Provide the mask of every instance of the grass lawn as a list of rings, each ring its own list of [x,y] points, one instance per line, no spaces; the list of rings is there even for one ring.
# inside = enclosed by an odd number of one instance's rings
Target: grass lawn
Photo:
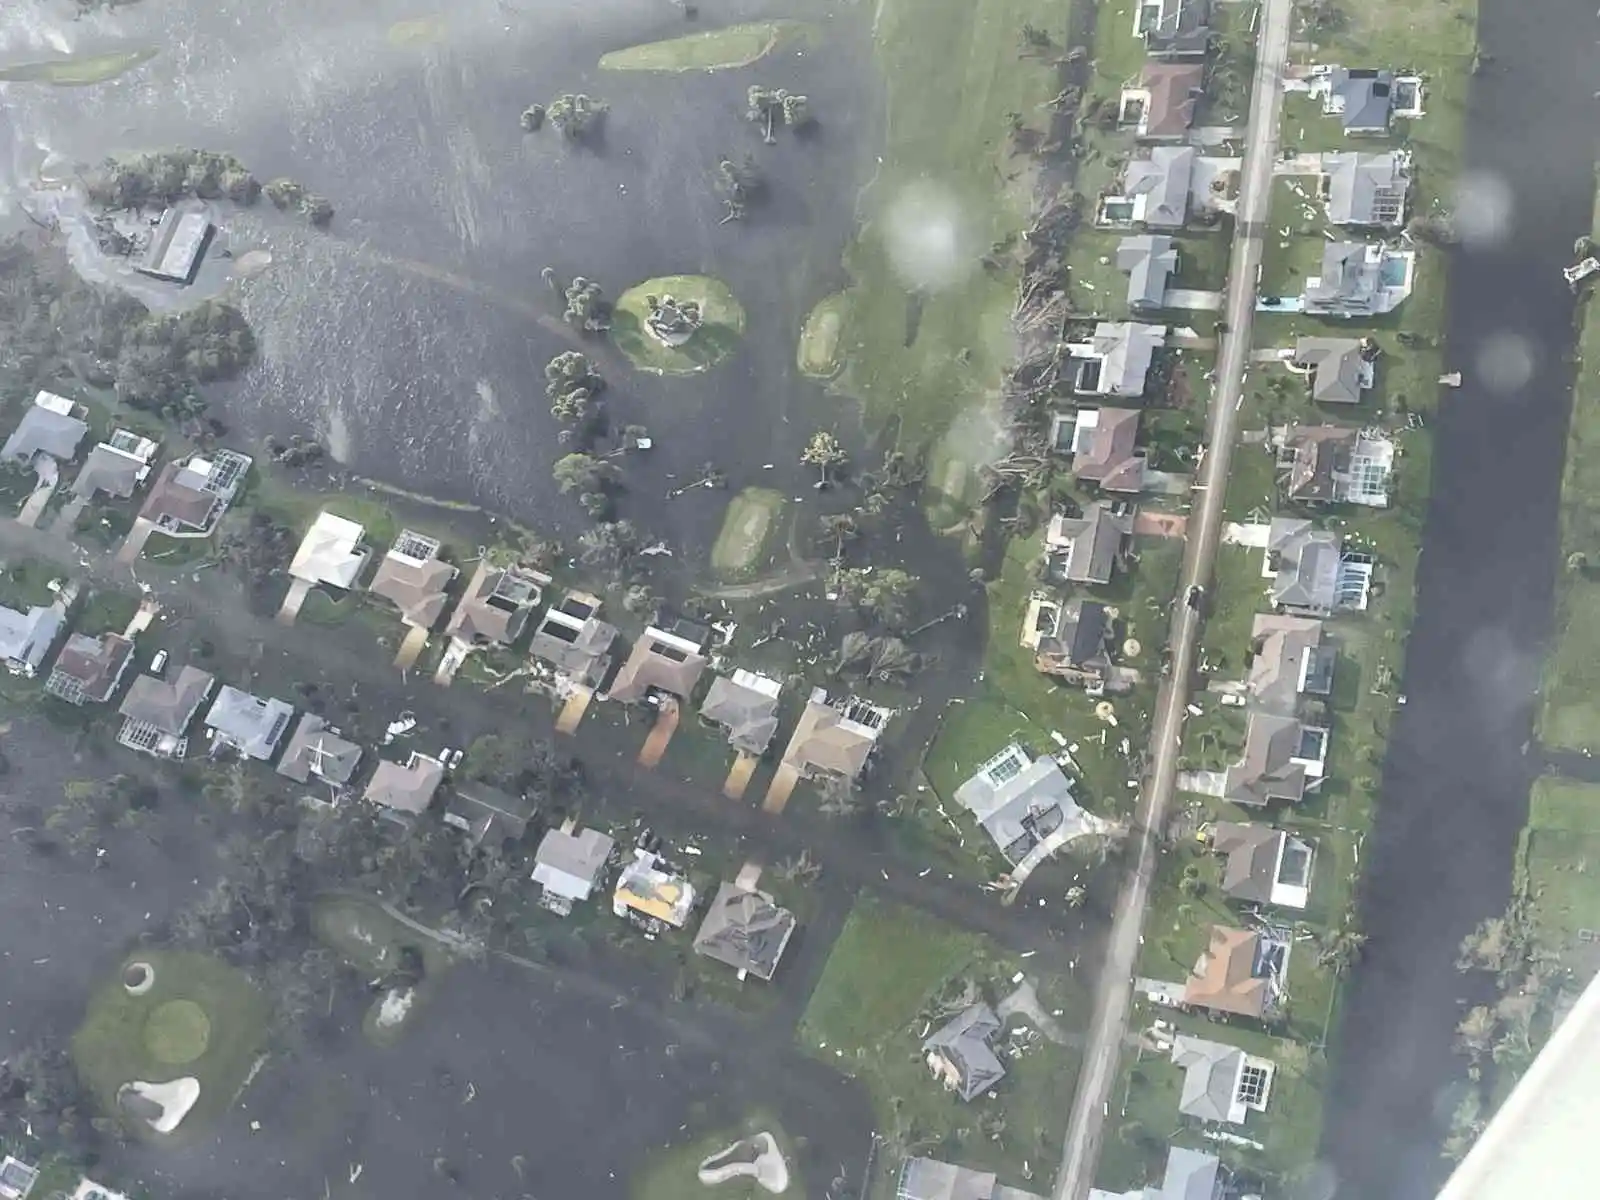
[[[797,350],[797,364],[800,371],[809,377],[821,380],[830,379],[837,374],[841,366],[841,347],[849,314],[849,295],[841,292],[829,296],[818,302],[808,315],[800,332]]]
[[[1600,930],[1600,786],[1546,776],[1537,781],[1532,792],[1529,825],[1524,837],[1524,877],[1538,942],[1543,950],[1563,958],[1572,969],[1594,972],[1598,948],[1591,942],[1580,940],[1579,930]]]
[[[749,66],[771,53],[779,46],[805,37],[808,27],[797,21],[780,20],[731,25],[723,28],[635,46],[605,54],[598,60],[601,70],[671,72],[706,71]]]
[[[768,562],[774,532],[779,531],[786,498],[781,492],[753,486],[736,494],[729,503],[721,530],[711,550],[711,566],[718,575],[725,578],[748,574]]]
[[[53,581],[67,579],[67,574],[51,563],[29,560],[18,560],[8,564],[0,574],[0,603],[23,610],[36,606],[49,606],[55,602],[56,596],[47,585]]]
[[[122,633],[137,611],[139,602],[137,597],[129,593],[102,588],[94,588],[80,605],[73,622],[74,629],[95,637],[104,632]]]
[[[655,1153],[629,1183],[629,1191],[634,1200],[705,1200],[710,1195],[731,1200],[764,1200],[769,1194],[751,1179],[733,1179],[712,1187],[700,1182],[697,1173],[700,1163],[743,1139],[762,1133],[770,1133],[777,1143],[789,1170],[789,1194],[804,1198],[806,1190],[798,1174],[798,1150],[772,1114],[757,1112],[748,1115],[734,1126],[690,1137],[685,1141]]]
[[[863,1081],[873,1099],[881,1133],[887,1140],[872,1187],[879,1189],[898,1170],[902,1151],[930,1152],[978,1169],[996,1170],[1007,1183],[1025,1185],[1024,1163],[1038,1167],[1051,1161],[1064,1125],[1077,1063],[1075,1050],[1037,1038],[1027,1041],[1017,1055],[1004,1058],[1008,1073],[990,1099],[964,1103],[932,1080],[920,1052],[923,1031],[970,982],[992,1002],[1007,994],[1018,960],[994,952],[981,938],[911,910],[863,894],[841,932],[796,1033],[803,1049]],[[1084,1014],[1084,999],[1075,988],[1061,981],[1037,982],[1046,1009],[1062,1009],[1069,1031]],[[997,1115],[1006,1122],[998,1141],[978,1130],[980,1117],[992,1122]]]
[[[91,998],[84,1020],[71,1042],[71,1051],[78,1070],[104,1112],[115,1115],[117,1090],[129,1082],[159,1083],[191,1075],[201,1084],[200,1097],[174,1137],[214,1120],[231,1106],[263,1045],[269,1013],[268,1004],[244,974],[207,955],[145,949],[131,955]],[[154,969],[154,980],[146,993],[132,996],[123,985],[123,970],[133,962],[144,962]],[[129,1127],[157,1137],[142,1121],[129,1120]]]
[[[1273,180],[1271,206],[1267,231],[1264,237],[1258,295],[1265,297],[1292,297],[1302,293],[1308,279],[1321,274],[1321,258],[1326,241],[1324,231],[1329,229],[1322,206],[1316,195],[1316,180],[1311,177],[1284,177]]]
[[[1181,233],[1175,238],[1179,254],[1178,270],[1170,285],[1179,288],[1219,291],[1225,287],[1231,249],[1231,240],[1227,233],[1221,231]]]
[[[94,55],[75,55],[52,60],[16,65],[0,69],[0,82],[41,83],[61,87],[89,86],[109,81],[154,57],[158,51],[153,47]]]
[[[929,447],[963,409],[998,391],[1003,371],[1016,354],[1010,321],[1016,283],[1015,271],[984,272],[978,260],[992,244],[1016,234],[1028,220],[1033,178],[1028,163],[1009,154],[1007,113],[1019,112],[1037,129],[1041,107],[1059,91],[1055,73],[1042,57],[1019,58],[1019,33],[1026,22],[1045,30],[1063,47],[1068,8],[1045,0],[997,0],[977,6],[966,0],[882,0],[874,27],[875,59],[887,82],[887,135],[879,171],[859,205],[866,224],[846,255],[851,316],[841,344],[846,364],[836,387],[863,402],[868,425],[879,429],[897,420],[901,449],[914,454]],[[957,253],[924,280],[910,279],[896,266],[890,251],[896,214],[939,221],[954,232]]]
[[[669,276],[649,279],[627,290],[616,300],[610,337],[637,369],[659,375],[687,375],[705,371],[734,352],[745,328],[745,311],[726,284],[707,276]],[[682,346],[668,346],[651,335],[646,328],[649,296],[699,302],[703,323]]]
[[[422,959],[423,977],[415,987],[409,1004],[397,1023],[383,1024],[377,1018],[389,991],[375,998],[361,1025],[368,1040],[381,1047],[393,1046],[426,1003],[432,983],[453,961],[447,949],[436,940],[411,929],[383,910],[376,900],[342,891],[318,897],[312,905],[311,922],[313,934],[354,968],[369,978],[387,973],[401,965],[403,951],[415,950]]]

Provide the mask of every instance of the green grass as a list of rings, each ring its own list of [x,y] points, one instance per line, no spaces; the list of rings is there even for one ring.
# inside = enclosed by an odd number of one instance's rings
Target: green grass
[[[774,533],[778,532],[786,501],[784,494],[771,489],[751,486],[736,494],[729,503],[721,530],[711,550],[711,564],[714,571],[724,578],[749,574],[764,564],[768,559]]]
[[[50,563],[41,561],[19,560],[8,564],[0,573],[0,603],[23,611],[34,606],[49,606],[55,602],[56,596],[47,585],[53,581],[66,578],[66,574]]]
[[[733,353],[741,339],[745,325],[745,310],[725,284],[711,277],[682,275],[652,278],[626,290],[616,301],[610,337],[637,369],[660,375],[685,375],[703,372]],[[672,348],[656,340],[648,331],[645,324],[649,311],[646,298],[650,296],[700,302],[703,324],[684,345]]]
[[[605,54],[598,60],[601,70],[664,72],[710,71],[749,66],[770,54],[781,45],[805,38],[809,28],[798,21],[780,20],[734,25],[675,38],[638,45]]]
[[[829,296],[818,302],[808,315],[800,332],[797,349],[797,366],[802,373],[814,379],[827,380],[835,376],[841,368],[841,348],[849,315],[849,298],[847,293],[840,292]]]
[[[1038,0],[995,0],[980,6],[965,0],[883,0],[874,27],[875,60],[888,85],[886,140],[878,173],[860,202],[866,225],[846,255],[851,316],[842,344],[846,364],[836,387],[863,402],[869,426],[880,429],[896,421],[902,450],[924,451],[974,398],[993,393],[1016,351],[1009,322],[1016,282],[1013,270],[985,273],[977,261],[992,243],[1016,234],[1027,223],[1033,178],[1026,162],[1009,156],[1007,113],[1018,112],[1039,128],[1039,108],[1060,90],[1047,61],[1018,58],[1018,34],[1026,22],[1047,30],[1062,45],[1067,7]],[[891,260],[886,237],[892,212],[920,204],[924,210],[949,211],[965,235],[960,274],[936,289],[926,289],[915,313],[910,288]]]
[[[1214,231],[1207,233],[1185,233],[1177,236],[1176,242],[1179,253],[1178,271],[1171,281],[1173,287],[1202,290],[1219,291],[1225,287],[1232,242],[1223,232]]]
[[[1321,257],[1326,241],[1324,231],[1329,229],[1323,207],[1316,193],[1316,177],[1279,177],[1273,181],[1270,215],[1263,245],[1259,294],[1266,297],[1294,297],[1303,292],[1308,279],[1321,274]]]
[[[1561,958],[1567,966],[1587,977],[1600,965],[1600,948],[1578,936],[1581,930],[1600,930],[1600,786],[1546,776],[1537,780],[1532,791],[1529,822],[1523,845],[1524,886],[1530,901],[1536,939],[1541,949]]]
[[[92,636],[108,631],[121,634],[138,610],[138,600],[133,594],[95,587],[81,604],[73,622],[75,628]]]
[[[772,1114],[757,1112],[750,1114],[735,1125],[692,1137],[681,1143],[653,1153],[645,1165],[629,1182],[629,1191],[634,1200],[706,1200],[710,1197],[731,1200],[765,1200],[770,1195],[752,1179],[735,1179],[713,1186],[700,1183],[697,1173],[700,1163],[741,1140],[764,1132],[772,1135],[784,1157],[790,1174],[787,1194],[803,1198],[807,1192],[798,1174],[798,1150]]]
[[[1039,1040],[1006,1064],[1008,1075],[996,1086],[994,1098],[966,1104],[947,1092],[931,1077],[919,1051],[924,1030],[940,1009],[970,981],[994,1001],[1007,994],[1018,960],[996,954],[979,936],[953,928],[918,912],[863,894],[838,938],[799,1026],[797,1037],[805,1051],[862,1080],[872,1098],[881,1134],[887,1141],[873,1186],[882,1187],[907,1146],[940,1146],[942,1156],[978,1169],[996,1170],[1006,1182],[1024,1185],[1023,1164],[1041,1165],[1058,1149],[1078,1060],[1074,1049]],[[1084,1015],[1084,997],[1062,980],[1038,982],[1044,1007],[1064,1010],[1068,1030]],[[979,1115],[1002,1115],[1007,1126],[998,1143],[977,1129]]]
[[[155,57],[158,52],[154,47],[96,55],[78,55],[60,59],[22,64],[0,68],[0,82],[42,83],[60,87],[90,86],[111,80]]]
[[[115,1114],[117,1089],[129,1082],[161,1083],[189,1075],[201,1084],[199,1100],[172,1137],[180,1137],[214,1120],[230,1107],[263,1046],[269,1012],[268,1003],[243,974],[207,955],[146,949],[130,956],[91,998],[85,1018],[71,1042],[72,1056],[82,1077],[104,1113]],[[155,977],[149,992],[131,996],[123,986],[122,971],[131,962],[146,962],[154,968]],[[208,1027],[201,1038],[200,1023],[184,1002],[198,1009]],[[129,1127],[157,1137],[143,1121],[130,1120]]]

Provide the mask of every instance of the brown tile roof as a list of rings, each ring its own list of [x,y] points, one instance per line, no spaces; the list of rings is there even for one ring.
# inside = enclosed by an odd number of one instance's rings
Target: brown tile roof
[[[1139,492],[1143,487],[1144,461],[1134,454],[1138,434],[1140,411],[1118,408],[1099,408],[1098,422],[1088,436],[1088,445],[1075,455],[1072,465],[1074,475],[1081,479],[1097,483],[1106,491]]]
[[[548,578],[517,569],[497,569],[482,561],[446,627],[447,635],[464,640],[509,644],[521,636],[530,608],[538,602],[543,584],[549,582]],[[526,596],[526,603],[517,599],[518,595]],[[496,596],[504,583],[503,595]]]
[[[612,683],[609,695],[625,704],[643,699],[652,688],[687,700],[709,661],[702,655],[689,652],[656,636],[648,629],[636,642],[632,653]]]
[[[797,768],[805,775],[818,770],[853,778],[864,768],[875,744],[875,739],[845,725],[843,715],[829,705],[813,700],[808,702],[784,754],[783,761]]]
[[[1212,927],[1208,949],[1198,959],[1185,987],[1184,1002],[1213,1010],[1258,1018],[1264,1014],[1267,997],[1267,980],[1254,975],[1254,964],[1260,940],[1257,933],[1218,925]]]
[[[411,814],[420,814],[428,808],[443,778],[443,767],[438,761],[422,755],[414,755],[406,765],[380,759],[376,770],[365,791],[365,798],[383,807]]]
[[[161,470],[141,510],[141,517],[159,522],[164,518],[198,528],[204,528],[218,499],[214,494],[192,488],[176,482],[175,477],[184,465],[177,462],[168,462]]]
[[[1189,129],[1194,119],[1198,98],[1203,90],[1204,68],[1202,64],[1188,64],[1147,62],[1141,71],[1140,84],[1150,95],[1144,122],[1147,137],[1179,137]]]
[[[457,574],[457,568],[435,557],[418,563],[390,554],[385,555],[369,589],[373,593],[391,601],[399,610],[405,624],[430,629],[436,624],[448,601],[445,589]]]
[[[55,685],[57,675],[74,682],[81,688],[86,701],[99,703],[107,700],[133,651],[133,642],[115,633],[106,633],[97,638],[79,634],[71,634],[53,665],[50,684]]]

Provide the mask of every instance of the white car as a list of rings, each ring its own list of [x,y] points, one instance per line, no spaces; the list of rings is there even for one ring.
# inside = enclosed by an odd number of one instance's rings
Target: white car
[[[464,751],[460,749],[452,751],[447,751],[444,757],[448,768],[453,770],[458,769],[464,758]]]
[[[161,676],[168,662],[169,654],[165,648],[157,651],[150,664],[149,673],[155,676]]]

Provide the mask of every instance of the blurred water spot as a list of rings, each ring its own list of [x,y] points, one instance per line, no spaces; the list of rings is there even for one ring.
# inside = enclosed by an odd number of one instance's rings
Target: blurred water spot
[[[1510,186],[1501,176],[1489,172],[1478,171],[1464,173],[1457,183],[1454,217],[1455,228],[1463,243],[1475,249],[1491,247],[1505,240],[1510,232],[1513,219],[1514,200]]]
[[[1514,393],[1525,387],[1532,377],[1535,369],[1535,349],[1526,336],[1509,330],[1493,332],[1481,343],[1476,352],[1476,371],[1480,382],[1491,391],[1501,394]]]
[[[908,186],[890,201],[884,219],[884,241],[894,270],[908,286],[922,290],[939,290],[956,284],[978,265],[970,224],[958,200],[948,189],[925,182]]]

